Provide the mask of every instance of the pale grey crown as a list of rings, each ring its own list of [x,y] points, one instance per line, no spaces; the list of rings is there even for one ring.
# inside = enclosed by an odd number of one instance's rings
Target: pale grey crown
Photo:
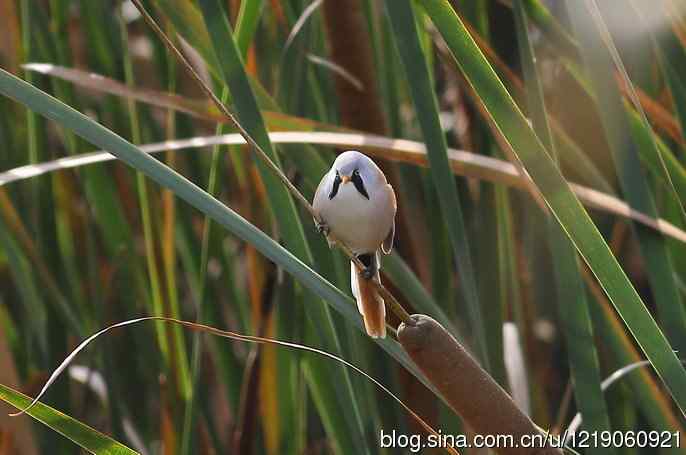
[[[332,167],[334,174],[337,170],[341,175],[351,175],[356,169],[362,178],[364,184],[374,184],[378,182],[385,182],[385,177],[376,164],[367,156],[357,151],[351,150],[343,153],[337,157]]]

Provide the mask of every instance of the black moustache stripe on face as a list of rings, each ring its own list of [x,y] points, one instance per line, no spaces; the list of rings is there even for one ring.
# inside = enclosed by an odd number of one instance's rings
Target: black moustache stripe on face
[[[353,175],[352,179],[351,179],[355,187],[359,193],[367,199],[369,200],[369,196],[365,188],[364,184],[360,175],[356,172]]]
[[[336,176],[333,185],[332,189],[328,197],[331,201],[336,195],[339,189],[341,182],[341,178],[337,171]]]
[[[364,197],[369,200],[369,196],[367,192],[361,177],[358,172],[354,172],[351,179],[357,191]],[[334,181],[332,189],[328,197],[331,201],[337,194],[342,180],[339,174],[337,173]]]

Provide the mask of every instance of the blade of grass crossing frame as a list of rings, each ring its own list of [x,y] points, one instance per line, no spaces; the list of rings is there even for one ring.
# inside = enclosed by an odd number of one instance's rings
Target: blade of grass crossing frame
[[[177,246],[176,241],[177,217],[176,202],[173,192],[165,188],[161,193],[163,216],[161,221],[162,227],[160,246],[170,313],[181,317],[177,273]],[[174,355],[177,361],[176,365],[179,386],[182,396],[187,403],[192,392],[191,375],[184,334],[178,330],[172,330]],[[172,140],[176,136],[177,124],[175,111],[169,108],[166,112],[164,131],[167,140]],[[173,93],[176,88],[176,70],[174,58],[167,58],[165,67],[169,92]],[[166,163],[173,168],[176,162],[176,154],[173,150],[165,155]]]
[[[223,45],[214,47],[219,64],[220,72],[231,94],[237,116],[246,130],[264,150],[271,160],[279,164],[279,160],[269,141],[262,117],[257,105],[234,40],[230,32],[230,26],[224,14],[221,6],[217,0],[201,0],[200,5],[212,41]],[[255,160],[270,197],[270,205],[276,218],[279,222],[280,233],[289,249],[295,252],[302,260],[309,261],[310,256],[309,248],[304,239],[302,224],[298,222],[294,203],[287,191],[280,182],[266,167],[260,160]]]
[[[600,385],[602,380],[597,353],[594,343],[593,328],[583,282],[579,271],[575,249],[557,223],[549,218],[548,225],[548,235],[553,256],[559,318],[565,337],[576,402],[582,415],[585,428],[589,431],[609,431],[611,427],[606,404]],[[533,128],[556,162],[557,157],[545,107],[542,88],[535,64],[535,58],[529,37],[526,14],[522,0],[514,0],[513,4],[519,52],[522,63],[529,111],[532,119]],[[589,448],[588,453],[614,453],[613,448]]]
[[[200,8],[212,43],[224,43],[220,46],[214,46],[221,74],[231,94],[238,119],[246,130],[262,148],[270,159],[280,166],[279,159],[269,140],[263,119],[242,62],[239,50],[231,33],[231,27],[218,0],[200,0]],[[256,163],[269,196],[270,206],[277,221],[281,235],[286,245],[300,258],[307,263],[312,263],[312,255],[308,244],[292,198],[280,180],[276,177],[262,160],[257,159]],[[305,363],[311,368],[310,372],[318,378],[319,386],[329,388],[329,399],[325,404],[330,405],[332,399],[340,405],[335,408],[341,411],[351,421],[349,426],[355,435],[350,434],[346,438],[341,431],[330,432],[331,436],[337,438],[341,444],[352,443],[352,447],[342,447],[346,453],[350,450],[362,450],[367,451],[363,436],[364,432],[358,405],[354,395],[350,375],[343,369],[339,371],[344,377],[345,386],[336,388],[339,383],[332,380],[330,367],[318,360],[312,360]],[[340,353],[341,347],[330,313],[326,307],[314,305],[313,310],[307,314],[309,323],[314,324],[315,331],[324,334],[324,338]],[[313,296],[306,294],[305,298],[309,299]]]
[[[206,28],[203,25],[203,18],[195,3],[187,0],[152,0],[159,11],[164,12],[166,17],[174,26],[176,32],[192,46],[196,49],[206,62],[210,71],[214,71],[216,76],[218,67],[217,58],[212,49],[212,44]]]
[[[394,32],[393,34],[409,84],[410,92],[427,148],[430,170],[439,199],[442,213],[445,218],[462,283],[471,326],[476,340],[476,355],[488,371],[489,368],[488,351],[484,324],[472,262],[468,247],[469,243],[464,223],[461,204],[459,200],[453,175],[450,171],[445,138],[439,121],[438,108],[427,64],[419,41],[413,9],[409,0],[386,0],[386,6]]]
[[[284,11],[287,22],[298,29],[299,33],[291,31],[292,45],[279,53],[279,67],[283,69],[276,78],[279,97],[286,111],[324,120],[332,115],[332,105],[328,104],[323,90],[329,78],[321,68],[306,61],[307,55],[311,52],[322,56],[323,39],[318,21],[313,19],[302,22],[301,18],[318,5],[312,2],[305,11],[300,12],[298,5],[284,5]],[[330,434],[340,430],[340,425],[334,424],[334,419],[340,419],[339,397],[350,395],[341,386],[348,387],[346,380],[334,388],[321,386],[332,374],[325,364],[316,364],[310,359],[302,359],[302,370],[307,376],[293,374],[293,378],[309,387],[320,415],[326,414],[325,429]],[[302,147],[291,145],[282,145],[279,150],[297,167],[301,177],[300,189],[309,201],[312,197],[322,175],[327,171],[334,156],[322,154],[310,146]],[[305,230],[318,272],[342,289],[349,288],[349,266],[338,251],[330,249],[321,235],[312,230]],[[363,364],[367,361],[367,351],[374,350],[365,337],[347,326],[336,323],[335,328],[342,349],[352,358]],[[377,404],[367,385],[352,375],[351,380],[363,427],[367,428],[376,415],[375,408]],[[297,338],[310,338],[321,335],[309,327],[316,319],[308,317],[307,327],[296,326],[294,334]],[[298,308],[288,319],[279,318],[279,331],[292,330],[292,319],[303,320],[302,314]],[[261,96],[261,108],[278,112],[282,110],[268,96]],[[296,403],[288,405],[301,417],[308,404],[294,396]],[[283,426],[297,429],[292,423],[304,428],[305,420],[290,422],[286,419]],[[288,447],[293,450],[302,445],[302,441],[296,441]],[[348,425],[357,425],[352,420],[348,415]],[[342,404],[344,411],[352,407]],[[319,376],[311,373],[316,369]]]
[[[254,0],[252,1],[242,1],[241,4],[236,24],[235,35],[236,44],[243,59],[246,58],[247,52],[258,25],[261,14],[264,4],[264,0]]]
[[[79,446],[93,454],[100,455],[139,455],[138,453],[109,437],[59,411],[39,402],[27,412],[32,417],[74,442]],[[4,385],[0,384],[0,399],[19,409],[24,409],[32,402],[29,397]]]
[[[630,128],[622,102],[621,95],[615,81],[612,60],[601,33],[593,20],[585,2],[568,1],[567,6],[573,26],[580,42],[581,52],[592,89],[595,94],[600,116],[613,157],[620,183],[629,205],[651,216],[657,216],[657,211],[651,189],[644,175],[635,142],[632,140]],[[659,317],[666,335],[676,350],[686,352],[686,312],[674,278],[673,266],[664,238],[660,235],[636,225],[635,229],[653,295],[655,299]]]
[[[686,222],[686,212],[684,209],[682,199],[684,196],[677,192],[668,169],[658,147],[656,136],[645,112],[642,106],[634,85],[631,80],[608,28],[603,18],[599,7],[595,0],[588,0],[588,9],[601,38],[609,53],[612,63],[612,67],[616,69],[618,76],[625,88],[625,95],[631,102],[637,111],[650,139],[650,146],[648,150],[650,154],[656,157],[662,169],[662,173],[668,184],[668,188],[671,190],[675,200],[680,206],[682,214],[682,219]]]
[[[597,278],[646,355],[667,387],[682,411],[686,410],[686,372],[597,229],[548,154],[507,91],[449,4],[440,0],[419,0],[447,43],[457,64],[464,73],[467,80],[479,95],[487,110],[488,114],[513,147],[515,153],[537,186],[551,211]]]
[[[244,241],[248,242],[269,259],[280,265],[303,285],[340,313],[348,322],[362,332],[363,328],[353,301],[294,255],[229,208],[203,191],[191,182],[122,138],[91,119],[5,71],[0,69],[0,93],[21,103],[38,113],[73,131],[96,146],[109,151],[131,166],[142,171],[148,176],[164,187],[172,189],[176,195],[209,216],[216,222]],[[435,389],[409,359],[397,342],[390,339],[374,340],[378,345],[394,358],[425,385],[439,396]],[[306,312],[312,311],[321,303],[307,300]]]

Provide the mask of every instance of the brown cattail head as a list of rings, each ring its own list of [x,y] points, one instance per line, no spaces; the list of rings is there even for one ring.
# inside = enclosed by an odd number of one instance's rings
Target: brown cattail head
[[[398,340],[412,359],[450,405],[478,435],[513,435],[513,441],[519,441],[523,435],[541,435],[541,431],[535,425],[516,405],[510,397],[460,344],[436,321],[426,315],[412,315],[415,325],[401,324],[397,331]],[[561,455],[562,451],[551,447],[530,448],[511,446],[494,448],[496,452],[502,455]]]

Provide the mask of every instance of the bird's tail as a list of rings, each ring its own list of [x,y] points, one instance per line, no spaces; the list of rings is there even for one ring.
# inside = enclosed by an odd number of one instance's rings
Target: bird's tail
[[[357,302],[358,309],[363,318],[366,331],[369,336],[373,338],[385,338],[386,334],[385,315],[385,306],[383,300],[370,280],[365,279],[358,271],[356,266],[351,261],[351,278],[352,292]],[[377,265],[375,276],[372,278],[380,284],[380,274]],[[378,259],[374,256],[373,260]]]

